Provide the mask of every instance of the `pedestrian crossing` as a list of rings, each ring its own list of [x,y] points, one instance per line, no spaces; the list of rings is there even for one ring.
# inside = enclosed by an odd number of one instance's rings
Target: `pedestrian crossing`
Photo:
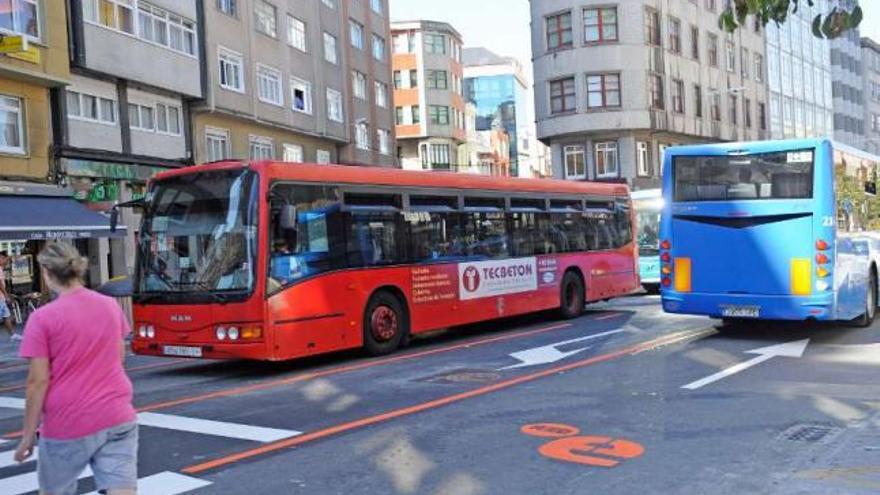
[[[142,426],[233,439],[266,443],[301,435],[301,431],[262,427],[236,423],[218,421],[175,415],[145,412],[138,414],[138,423]],[[210,481],[169,471],[165,471],[138,479],[138,495],[179,495],[212,485]],[[29,471],[5,477],[0,473],[0,495],[22,495],[37,491],[39,487],[36,469],[36,448],[34,455],[21,466],[26,466]],[[14,461],[14,448],[17,442],[6,439],[0,439],[0,449],[10,449],[0,451],[0,472],[20,465]],[[25,406],[25,399],[0,396],[0,408],[23,410]],[[94,474],[87,468],[80,476],[80,480],[91,478]],[[97,494],[99,492],[92,492],[87,495]]]

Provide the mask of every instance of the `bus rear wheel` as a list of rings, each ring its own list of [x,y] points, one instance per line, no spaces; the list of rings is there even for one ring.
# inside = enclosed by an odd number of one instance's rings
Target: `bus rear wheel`
[[[402,305],[398,298],[387,292],[378,292],[372,296],[365,310],[363,327],[364,337],[364,346],[368,353],[375,356],[384,355],[394,352],[404,341],[408,331],[408,321]]]
[[[585,301],[585,291],[584,284],[580,276],[571,270],[565,273],[560,286],[560,315],[565,319],[571,319],[576,318],[582,315],[584,311]]]
[[[865,313],[856,320],[857,326],[864,327],[870,327],[875,318],[878,299],[877,290],[877,276],[873,269],[872,269],[870,274],[865,304]]]

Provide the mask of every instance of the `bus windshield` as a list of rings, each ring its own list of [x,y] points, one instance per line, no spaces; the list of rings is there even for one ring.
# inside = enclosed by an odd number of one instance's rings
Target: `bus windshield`
[[[250,292],[254,283],[254,255],[256,251],[256,204],[258,184],[254,173],[246,170],[194,173],[155,183],[151,191],[142,227],[139,246],[138,293],[208,294],[220,292]]]
[[[810,199],[813,194],[814,150],[798,150],[745,155],[693,156],[675,156],[673,162],[674,198],[675,202],[781,199]]]
[[[660,215],[660,208],[656,206],[657,201],[648,203],[634,202],[637,214],[638,236],[639,253],[644,256],[657,256],[659,253],[659,237]]]

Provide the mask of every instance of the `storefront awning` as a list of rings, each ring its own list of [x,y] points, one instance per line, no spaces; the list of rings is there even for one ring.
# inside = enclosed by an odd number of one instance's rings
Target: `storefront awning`
[[[0,196],[0,240],[84,239],[106,237],[124,237],[125,227],[121,225],[115,233],[111,233],[109,218],[99,213],[93,212],[72,198],[60,196]]]

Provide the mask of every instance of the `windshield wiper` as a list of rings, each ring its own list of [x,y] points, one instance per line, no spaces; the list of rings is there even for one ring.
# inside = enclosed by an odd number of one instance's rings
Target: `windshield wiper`
[[[193,287],[202,290],[202,294],[205,294],[211,297],[216,302],[223,304],[227,302],[228,298],[224,295],[217,292],[204,281],[196,281],[192,282],[181,282],[177,284],[180,287]]]

